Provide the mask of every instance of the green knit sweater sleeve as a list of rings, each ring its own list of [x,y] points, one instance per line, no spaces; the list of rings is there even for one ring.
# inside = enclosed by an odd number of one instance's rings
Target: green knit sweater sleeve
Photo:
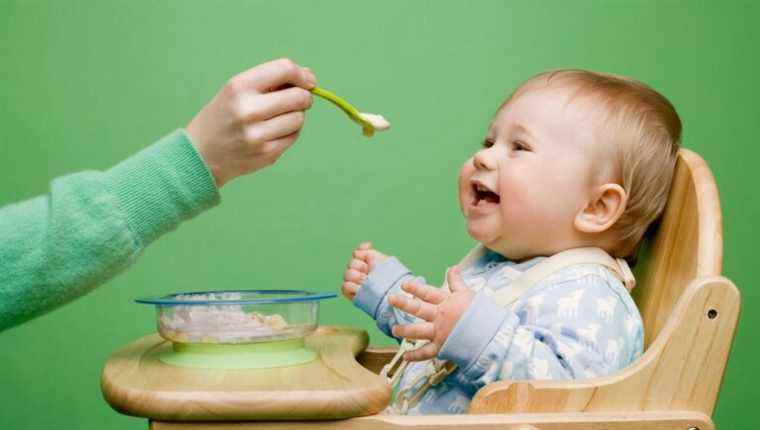
[[[214,180],[184,130],[177,130],[107,171],[87,171],[64,176],[53,180],[48,194],[0,208],[0,331],[45,313],[86,293],[131,265],[146,246],[161,235],[173,229],[180,223],[217,204],[220,199]]]

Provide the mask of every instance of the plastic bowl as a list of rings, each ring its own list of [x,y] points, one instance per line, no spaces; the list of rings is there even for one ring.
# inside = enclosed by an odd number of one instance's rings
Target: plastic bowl
[[[193,292],[173,294],[156,298],[141,298],[134,300],[139,303],[156,305],[157,330],[163,338],[177,344],[246,344],[297,339],[303,338],[314,331],[318,324],[319,301],[337,296],[332,293],[318,293],[296,290],[230,290],[226,291]]]

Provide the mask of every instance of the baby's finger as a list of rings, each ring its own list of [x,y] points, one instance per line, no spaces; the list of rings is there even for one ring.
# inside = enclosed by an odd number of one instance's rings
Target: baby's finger
[[[467,287],[461,275],[460,271],[459,266],[455,265],[450,268],[447,273],[447,277],[449,288],[452,292],[459,291],[467,290]]]
[[[409,314],[419,317],[426,321],[433,321],[437,313],[437,306],[418,300],[413,300],[398,294],[390,294],[388,300],[391,305]]]
[[[357,249],[362,250],[368,250],[372,248],[372,243],[368,241],[360,244],[357,248]]]
[[[348,282],[352,282],[358,284],[362,284],[367,275],[358,271],[354,269],[348,269],[344,274],[344,280]]]
[[[414,282],[406,282],[401,285],[403,290],[417,297],[426,302],[431,303],[436,305],[442,303],[447,298],[447,294],[440,289]]]
[[[419,323],[400,325],[394,325],[392,328],[392,332],[394,336],[412,339],[419,339],[432,340],[434,336],[434,327],[432,323],[428,322]]]
[[[347,297],[353,300],[360,287],[360,286],[352,282],[344,282],[342,285],[342,293]]]
[[[404,354],[404,358],[408,361],[420,361],[430,359],[436,356],[438,352],[439,348],[437,345],[431,342],[426,344],[419,348],[408,352]]]
[[[348,268],[350,269],[354,269],[362,273],[363,273],[367,274],[369,271],[367,263],[359,259],[352,259],[349,264]]]

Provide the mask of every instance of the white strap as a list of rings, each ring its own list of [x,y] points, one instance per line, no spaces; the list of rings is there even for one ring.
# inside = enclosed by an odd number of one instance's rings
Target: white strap
[[[510,286],[496,291],[492,297],[501,306],[506,306],[512,303],[539,282],[562,269],[579,264],[598,264],[604,266],[613,271],[629,291],[635,286],[635,279],[628,264],[622,259],[614,259],[602,249],[593,247],[585,247],[566,250],[547,258],[524,272],[522,276],[513,281]]]

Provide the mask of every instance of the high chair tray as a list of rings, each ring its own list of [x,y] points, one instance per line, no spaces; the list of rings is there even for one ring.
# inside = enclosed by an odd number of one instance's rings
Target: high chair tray
[[[368,335],[364,330],[346,327],[322,326],[306,338],[306,345],[317,353],[317,358],[310,363],[289,367],[262,369],[203,369],[172,366],[159,361],[158,356],[171,348],[172,344],[156,334],[143,337],[119,350],[109,357],[102,372],[101,387],[105,400],[117,411],[125,414],[167,421],[292,420],[315,420],[344,418],[374,414],[384,409],[390,401],[390,388],[381,377],[361,366],[354,358],[368,346]]]

